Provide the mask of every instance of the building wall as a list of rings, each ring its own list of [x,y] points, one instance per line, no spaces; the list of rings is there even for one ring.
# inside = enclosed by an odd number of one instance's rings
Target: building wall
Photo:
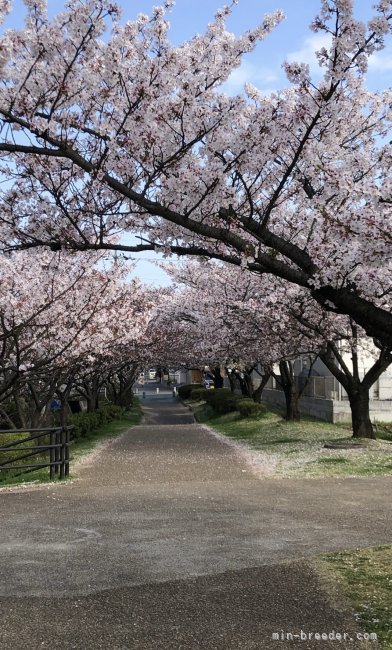
[[[330,422],[346,422],[351,420],[351,412],[349,404],[347,400],[336,400],[311,397],[302,397],[299,402],[300,406],[300,411],[303,415],[307,415],[321,419]],[[370,400],[370,417],[372,421],[392,422],[392,402],[388,401]],[[265,388],[262,395],[262,400],[268,404],[284,409],[285,405],[284,393],[280,390]]]
[[[392,400],[392,375],[387,372],[380,376],[378,384],[378,388],[379,400]],[[391,407],[392,409],[392,402]]]

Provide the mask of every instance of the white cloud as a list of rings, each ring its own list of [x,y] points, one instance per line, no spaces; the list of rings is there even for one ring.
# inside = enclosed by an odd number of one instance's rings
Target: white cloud
[[[331,36],[327,34],[315,34],[305,38],[302,48],[287,55],[287,62],[293,62],[304,63],[308,65],[312,76],[320,76],[322,73],[322,69],[319,65],[315,52],[324,47],[328,50],[331,44]]]
[[[233,70],[228,79],[222,86],[222,90],[229,94],[239,93],[243,91],[245,83],[249,82],[262,89],[268,86],[268,87],[279,79],[279,73],[270,68],[247,61],[243,61],[239,67]]]
[[[290,63],[294,61],[308,64],[313,77],[319,77],[322,73],[322,69],[319,65],[314,52],[324,47],[329,50],[331,43],[331,39],[330,35],[324,34],[315,34],[305,38],[302,48],[288,54],[287,59]],[[390,72],[392,69],[392,47],[389,43],[386,48],[370,56],[368,70],[368,78],[375,73],[381,74]]]
[[[369,63],[369,68],[368,66],[369,73],[380,72],[380,73],[392,71],[392,46],[388,45],[385,49],[375,53],[369,57]]]
[[[268,95],[287,85],[287,79],[281,68],[281,60],[272,59],[270,67],[265,65],[265,59],[259,64],[254,60],[243,60],[240,66],[232,71],[228,79],[222,86],[222,90],[228,94],[232,95],[243,92],[245,83],[250,82],[264,94]],[[327,34],[313,34],[304,38],[302,46],[298,50],[290,52],[286,57],[286,61],[304,63],[309,65],[312,78],[317,82],[323,74],[323,69],[319,65],[315,52],[323,48],[329,49],[331,45],[331,36]],[[369,86],[377,88],[380,83],[385,87],[385,75],[389,74],[392,69],[392,45],[388,45],[385,49],[372,55],[369,59],[369,65],[367,79]]]

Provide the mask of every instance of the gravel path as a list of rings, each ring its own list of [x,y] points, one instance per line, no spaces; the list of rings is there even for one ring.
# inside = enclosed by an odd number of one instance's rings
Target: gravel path
[[[301,648],[364,648],[366,644],[355,641],[357,626],[353,616],[340,605],[331,604],[312,567],[311,558],[320,552],[390,543],[391,499],[391,478],[271,480],[255,474],[253,464],[202,426],[194,423],[186,408],[162,400],[145,400],[145,423],[104,446],[91,463],[85,463],[78,468],[78,479],[69,484],[0,492],[0,510],[2,533],[0,540],[0,603],[2,615],[0,650],[33,650],[52,647],[86,650],[247,649],[292,648],[292,641],[272,640],[273,633],[346,632],[355,640],[345,643],[337,641],[300,641]]]

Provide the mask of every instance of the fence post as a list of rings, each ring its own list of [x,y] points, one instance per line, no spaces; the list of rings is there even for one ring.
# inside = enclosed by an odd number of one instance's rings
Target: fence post
[[[61,443],[60,452],[60,479],[64,479],[65,477],[65,462],[66,460],[65,455],[66,445],[65,447],[66,437],[66,431],[64,427],[62,427],[60,433],[60,445]]]
[[[65,431],[65,444],[66,442],[65,451],[65,477],[69,477],[69,454],[70,434],[70,429],[67,427]]]
[[[56,449],[54,446],[56,443],[56,432],[52,431],[51,431],[49,436],[50,442],[50,476],[50,480],[54,480],[56,472],[56,467],[55,463],[56,459]]]
[[[55,462],[56,460],[55,469],[55,473],[56,477],[59,474],[60,470],[60,464],[59,466],[60,458],[61,454],[59,444],[60,446],[61,440],[61,430],[57,430],[55,436],[56,443],[55,454]]]

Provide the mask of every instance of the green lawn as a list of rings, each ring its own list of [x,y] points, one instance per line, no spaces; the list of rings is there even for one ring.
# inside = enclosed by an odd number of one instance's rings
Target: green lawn
[[[70,449],[71,462],[70,463],[70,473],[72,478],[72,470],[73,462],[77,462],[85,455],[93,450],[99,443],[117,436],[124,432],[141,421],[142,412],[138,401],[136,397],[134,403],[130,411],[125,414],[123,418],[112,421],[102,426],[93,433],[86,437],[75,440]],[[49,468],[45,468],[17,477],[13,477],[10,472],[6,474],[0,475],[0,487],[23,484],[49,482]]]
[[[350,423],[336,425],[305,416],[301,422],[287,422],[278,413],[270,412],[258,419],[240,418],[238,413],[229,413],[218,417],[205,403],[197,404],[190,402],[197,420],[204,423],[235,441],[258,453],[262,467],[271,469],[266,473],[275,478],[292,477],[326,477],[387,475],[392,473],[392,424],[378,424],[377,429],[378,440],[360,441],[365,445],[350,449],[344,448],[345,443],[352,443]],[[360,549],[323,555],[315,561],[316,568],[325,581],[332,594],[338,601],[344,598],[346,603],[353,610],[360,633],[377,634],[378,643],[362,641],[364,649],[376,646],[385,650],[392,650],[392,579],[391,575],[392,557],[392,546]],[[324,443],[342,444],[340,449],[324,449]]]
[[[355,475],[368,476],[392,474],[392,443],[389,439],[388,425],[384,428],[379,426],[379,439],[363,441],[354,448],[343,448],[346,443],[353,443],[350,424],[336,425],[304,416],[300,422],[288,422],[275,412],[269,412],[258,419],[242,418],[236,412],[218,416],[204,403],[196,403],[189,402],[194,410],[196,418],[216,430],[251,449],[259,452],[261,461],[264,467],[269,467],[268,475],[279,478],[292,477],[351,476]],[[342,448],[330,449],[323,447],[327,443],[340,444]]]
[[[331,593],[332,598],[337,595],[338,599],[342,596],[353,610],[360,632],[372,633],[377,635],[378,647],[388,650],[392,650],[392,579],[391,575],[392,557],[392,546],[382,546],[378,547],[359,549],[323,555],[316,562],[316,568],[321,575]],[[370,648],[376,644],[370,641]]]

